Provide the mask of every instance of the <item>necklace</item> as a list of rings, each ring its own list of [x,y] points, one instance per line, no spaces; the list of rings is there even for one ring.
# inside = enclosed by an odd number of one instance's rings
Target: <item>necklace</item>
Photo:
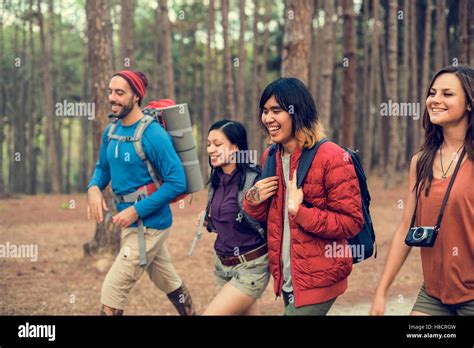
[[[454,160],[458,158],[457,156],[459,152],[464,145],[464,143],[457,151],[453,157],[453,158],[448,166],[447,170],[445,171],[444,172],[442,158],[441,145],[439,150],[440,152],[440,158],[442,174],[442,179],[446,179],[447,176],[446,176],[450,168],[454,161]]]

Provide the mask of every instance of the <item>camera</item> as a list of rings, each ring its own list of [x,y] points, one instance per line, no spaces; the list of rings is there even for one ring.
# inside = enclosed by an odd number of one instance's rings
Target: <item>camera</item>
[[[436,226],[422,226],[420,227],[414,227],[410,228],[405,239],[405,243],[409,246],[424,247],[432,247],[435,243],[439,228]]]

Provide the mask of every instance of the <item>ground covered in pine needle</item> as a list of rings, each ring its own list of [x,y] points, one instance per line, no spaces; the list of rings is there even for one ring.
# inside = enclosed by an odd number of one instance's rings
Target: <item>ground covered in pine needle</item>
[[[0,315],[95,315],[99,312],[101,284],[114,257],[105,255],[84,257],[82,246],[93,238],[95,223],[86,219],[86,194],[62,195],[12,196],[0,199],[0,245],[37,245],[38,257],[35,262],[30,259],[10,257],[0,257]],[[402,210],[400,206],[406,198],[407,186],[387,190],[383,189],[382,179],[374,178],[369,181],[372,197],[371,211],[378,241],[378,257],[355,265],[349,279],[349,287],[345,294],[339,297],[329,315],[367,315],[373,294],[384,263],[393,234],[401,220]],[[187,253],[195,234],[194,223],[198,214],[205,206],[206,191],[194,195],[191,205],[187,199],[183,209],[177,204],[173,205],[173,227],[167,242],[175,267],[190,289],[198,313],[202,313],[217,291],[213,273],[214,257],[213,244],[216,236],[205,231],[191,258]],[[418,250],[413,249],[388,294],[387,314],[407,315],[410,311],[422,282],[421,264]],[[132,290],[125,312],[126,315],[177,315],[165,294],[157,290],[145,274]],[[263,298],[259,301],[261,313],[267,315],[280,315],[283,310],[282,298],[275,299],[273,292],[273,280],[271,280]]]

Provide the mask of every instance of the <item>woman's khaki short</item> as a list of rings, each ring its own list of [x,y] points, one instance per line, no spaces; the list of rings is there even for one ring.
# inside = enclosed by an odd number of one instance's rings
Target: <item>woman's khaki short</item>
[[[224,266],[218,257],[216,257],[215,266],[217,285],[219,289],[223,287],[228,282],[245,294],[255,299],[260,299],[269,282],[270,276],[268,266],[269,264],[268,253],[254,260],[245,262],[235,266]],[[265,269],[267,270],[257,273],[247,273],[246,271],[258,270],[259,269]],[[221,273],[227,273],[224,275]]]
[[[474,316],[474,300],[464,302],[457,304],[444,304],[438,299],[427,294],[424,285],[421,288],[416,301],[412,310],[413,311],[419,312],[431,315],[444,316],[453,316],[457,315],[462,316]]]

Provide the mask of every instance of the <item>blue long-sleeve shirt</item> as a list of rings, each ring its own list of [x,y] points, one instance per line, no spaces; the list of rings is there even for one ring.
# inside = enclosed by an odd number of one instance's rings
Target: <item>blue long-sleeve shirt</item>
[[[143,149],[150,162],[160,175],[163,181],[159,189],[149,196],[136,203],[118,203],[116,208],[119,212],[134,204],[137,212],[146,227],[157,229],[166,229],[172,225],[172,216],[169,204],[172,199],[186,191],[186,180],[183,167],[173,146],[171,138],[158,122],[152,122],[145,131],[142,138]],[[104,131],[98,160],[91,180],[88,187],[97,186],[102,190],[111,182],[113,192],[118,195],[124,195],[134,192],[140,187],[153,182],[145,164],[136,153],[133,143],[124,141],[119,144],[117,139],[111,139],[109,143],[107,137],[110,125]],[[126,127],[119,121],[114,134],[122,136],[133,136],[136,128],[140,121]],[[118,143],[117,158],[115,151]],[[136,222],[130,227],[137,227]]]

